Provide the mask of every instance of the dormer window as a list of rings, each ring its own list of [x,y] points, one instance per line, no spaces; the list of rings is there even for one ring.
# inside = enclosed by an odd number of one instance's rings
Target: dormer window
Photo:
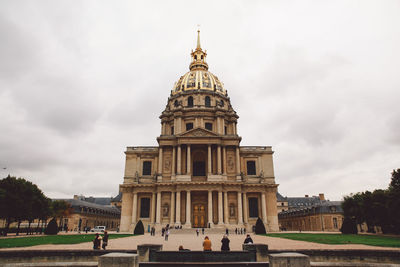
[[[195,60],[197,60],[197,55],[194,56]]]

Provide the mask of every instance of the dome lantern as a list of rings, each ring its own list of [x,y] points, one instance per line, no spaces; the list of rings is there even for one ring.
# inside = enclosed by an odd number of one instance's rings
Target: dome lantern
[[[200,30],[198,30],[197,46],[194,52],[192,49],[191,58],[192,56],[192,61],[189,67],[190,70],[208,70],[208,65],[205,60],[207,53],[201,49],[200,40]]]
[[[192,60],[189,67],[190,71],[185,74],[175,83],[171,93],[173,95],[184,92],[199,90],[212,91],[226,96],[227,94],[223,84],[218,78],[217,76],[208,71],[208,65],[205,60],[207,55],[206,51],[203,51],[200,44],[200,30],[198,30],[197,45],[195,50],[191,52]]]

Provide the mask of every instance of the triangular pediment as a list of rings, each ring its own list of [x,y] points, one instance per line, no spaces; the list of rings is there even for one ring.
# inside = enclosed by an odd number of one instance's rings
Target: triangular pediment
[[[182,133],[179,135],[177,136],[182,137],[218,137],[218,135],[208,130],[201,128],[195,128]]]

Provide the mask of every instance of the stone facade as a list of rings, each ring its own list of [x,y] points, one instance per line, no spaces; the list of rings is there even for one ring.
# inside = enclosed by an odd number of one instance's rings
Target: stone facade
[[[290,209],[279,213],[279,225],[282,230],[293,231],[340,231],[342,224],[343,218],[343,212],[340,201],[331,201],[323,200],[322,202],[318,203],[305,207],[295,209],[295,208]]]
[[[139,219],[147,227],[152,224],[159,228],[163,225],[181,225],[185,227],[218,227],[225,228],[246,227],[250,230],[260,216],[268,231],[278,231],[277,203],[276,196],[278,186],[275,182],[273,163],[273,152],[270,146],[240,146],[241,138],[237,132],[237,122],[238,116],[232,107],[227,92],[217,76],[208,71],[208,66],[205,60],[207,54],[201,49],[199,36],[197,48],[191,53],[192,59],[189,72],[182,76],[172,90],[165,109],[161,115],[161,135],[157,138],[158,146],[152,147],[128,147],[125,152],[126,156],[124,180],[120,187],[122,193],[121,232],[132,232]]]

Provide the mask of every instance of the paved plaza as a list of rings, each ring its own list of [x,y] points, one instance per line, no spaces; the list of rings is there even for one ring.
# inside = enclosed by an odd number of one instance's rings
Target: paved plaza
[[[222,233],[207,233],[206,229],[205,235],[199,234],[199,236],[196,235],[195,229],[181,232],[177,230],[172,230],[168,241],[164,240],[160,233],[156,233],[156,236],[151,236],[147,232],[145,235],[128,237],[116,239],[110,239],[108,249],[127,249],[136,250],[138,244],[163,244],[163,250],[176,251],[180,245],[191,250],[202,250],[202,243],[206,235],[209,237],[212,243],[212,249],[219,252],[221,245]],[[354,244],[344,245],[334,245],[322,244],[292,240],[281,238],[261,236],[250,234],[255,243],[260,243],[267,244],[270,249],[288,250],[305,249],[361,249],[384,250],[400,250],[400,248],[380,247]],[[78,249],[76,250],[86,249],[91,250],[93,245],[90,241],[85,243],[66,245],[42,245],[20,248],[10,248],[10,250],[28,250],[47,249],[51,250],[66,249]],[[246,235],[229,234],[231,250],[242,250],[242,245]]]

